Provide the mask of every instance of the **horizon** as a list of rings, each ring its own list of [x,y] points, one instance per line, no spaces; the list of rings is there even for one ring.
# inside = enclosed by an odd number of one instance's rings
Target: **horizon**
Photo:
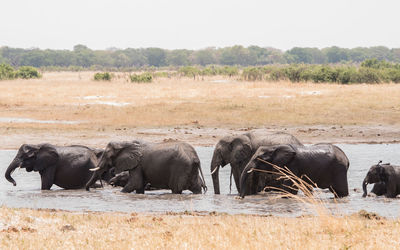
[[[0,45],[15,48],[33,48],[59,50],[72,49],[74,45],[82,44],[94,50],[104,50],[111,47],[122,48],[148,48],[153,47],[171,50],[180,49],[197,50],[210,47],[223,48],[239,44],[245,47],[252,45],[275,48],[285,51],[295,47],[323,48],[335,46],[345,48],[384,46],[390,48],[400,48],[400,33],[397,28],[400,19],[397,13],[400,8],[400,2],[392,0],[382,2],[375,0],[354,0],[320,1],[316,0],[294,1],[287,0],[263,2],[255,0],[241,1],[229,0],[193,2],[178,0],[164,1],[160,0],[146,1],[104,0],[93,1],[63,0],[58,1],[44,0],[31,1],[25,0],[6,1],[2,6],[4,11],[0,17],[0,35]]]
[[[216,50],[220,49],[229,48],[237,46],[241,46],[244,48],[248,48],[254,46],[262,48],[271,49],[275,49],[284,52],[290,51],[291,49],[298,48],[309,48],[313,49],[316,48],[322,50],[328,48],[337,47],[341,49],[348,49],[350,50],[360,48],[364,48],[368,49],[378,47],[384,47],[390,50],[395,49],[399,49],[400,47],[391,47],[383,45],[369,46],[359,46],[348,48],[350,47],[342,47],[334,45],[326,47],[312,47],[304,46],[306,47],[296,46],[292,47],[286,50],[284,50],[270,46],[266,46],[254,45],[253,44],[246,46],[238,44],[233,45],[229,46],[220,47],[212,46],[196,49],[177,48],[171,49],[159,47],[134,47],[120,48],[112,46],[106,48],[98,49],[94,49],[84,44],[76,44],[71,48],[52,49],[50,48],[28,47],[23,48],[21,47],[14,47],[0,44],[0,48],[5,48],[5,47],[13,49],[34,50],[38,49],[39,50],[64,50],[73,51],[75,46],[84,46],[93,51],[107,51],[131,49],[143,49],[156,48],[164,50],[172,51],[177,50],[183,50],[196,51],[208,49],[216,49]]]

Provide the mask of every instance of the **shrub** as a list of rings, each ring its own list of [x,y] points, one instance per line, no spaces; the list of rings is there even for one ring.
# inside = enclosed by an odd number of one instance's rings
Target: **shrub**
[[[148,72],[144,72],[146,73],[138,74],[133,74],[130,76],[131,82],[142,83],[148,83],[152,82],[153,78],[152,74]]]
[[[361,83],[380,83],[381,81],[381,76],[378,70],[371,68],[365,68],[361,67],[359,70],[359,75],[360,77],[358,82]]]
[[[112,75],[111,74],[107,72],[102,72],[104,73],[96,73],[94,76],[94,80],[99,81],[111,81],[112,77]]]
[[[355,83],[360,79],[358,71],[353,67],[348,67],[346,68],[342,67],[337,69],[338,74],[337,78],[337,82],[342,84],[346,84]]]
[[[178,72],[182,75],[188,77],[193,77],[195,79],[197,75],[201,74],[200,73],[200,71],[197,67],[191,66],[184,66],[186,67],[181,67]]]
[[[219,69],[219,74],[223,75],[227,75],[227,76],[231,77],[235,75],[238,75],[239,74],[239,70],[238,67],[234,66],[224,66],[224,67]]]
[[[284,70],[286,78],[293,82],[307,81],[308,80],[309,72],[304,72],[306,71],[306,67],[302,65],[301,66],[297,65],[293,65],[293,66],[286,67]]]
[[[276,69],[272,69],[272,70],[269,74],[269,79],[274,81],[285,80],[286,78],[284,69],[280,68],[274,68]]]
[[[14,68],[7,64],[0,64],[0,80],[13,79],[16,77],[14,70]]]
[[[244,69],[242,73],[242,77],[244,80],[253,81],[262,80],[264,75],[263,71],[260,68],[256,67],[248,67]]]
[[[40,78],[41,76],[41,75],[37,69],[33,67],[29,66],[21,66],[16,72],[16,77],[19,78],[25,79]]]
[[[313,69],[310,73],[309,78],[310,79],[314,82],[318,83],[321,82],[337,82],[339,72],[336,69],[326,65],[322,65],[324,66],[318,66]]]
[[[158,72],[154,72],[153,75],[154,78],[166,78],[170,77],[170,73],[163,71],[156,71]]]
[[[385,76],[388,78],[385,78],[389,81],[391,81],[395,83],[400,83],[400,69],[389,69],[385,71]]]

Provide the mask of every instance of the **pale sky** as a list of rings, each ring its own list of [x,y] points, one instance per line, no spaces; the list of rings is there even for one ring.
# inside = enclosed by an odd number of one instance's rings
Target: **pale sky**
[[[351,48],[360,46],[367,47],[381,45],[391,48],[400,48],[400,0],[289,0],[266,1],[256,0],[204,0],[200,1],[180,0],[45,0],[2,0],[0,7],[0,46],[24,48],[59,49],[72,49],[75,44],[83,44],[92,49],[105,49],[110,47],[125,48],[137,48],[158,47],[168,49],[199,49],[211,46],[222,47],[234,45],[272,47],[286,50],[296,46],[321,48],[335,45],[340,47]]]

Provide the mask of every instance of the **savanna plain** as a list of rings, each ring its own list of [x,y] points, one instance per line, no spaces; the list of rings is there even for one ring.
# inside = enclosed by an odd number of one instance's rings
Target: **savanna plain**
[[[336,143],[399,143],[400,125],[400,84],[357,84],[353,85],[277,82],[249,82],[233,77],[178,78],[156,78],[152,83],[142,84],[128,82],[128,73],[115,73],[113,81],[93,81],[94,72],[44,72],[42,79],[0,81],[0,140],[2,149],[15,149],[24,143],[40,143],[47,142],[59,145],[80,144],[102,148],[111,140],[129,140],[136,138],[152,141],[183,140],[195,145],[213,146],[222,136],[247,132],[280,131],[291,133],[305,143],[331,142]],[[349,216],[334,216],[326,212],[313,216],[290,218],[191,212],[184,213],[150,214],[104,213],[92,212],[78,213],[54,210],[17,209],[2,207],[0,211],[0,245],[5,249],[78,248],[102,249],[111,247],[116,249],[137,248],[220,248],[224,249],[263,248],[361,249],[398,248],[400,244],[398,239],[400,224],[399,219],[387,219],[368,213],[360,213]]]

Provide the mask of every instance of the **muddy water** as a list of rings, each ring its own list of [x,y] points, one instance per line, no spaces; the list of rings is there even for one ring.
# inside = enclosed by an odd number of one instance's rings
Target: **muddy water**
[[[181,195],[172,195],[168,190],[147,192],[143,195],[137,194],[124,194],[119,192],[120,188],[107,187],[89,192],[82,190],[63,190],[55,186],[49,191],[40,191],[40,175],[36,173],[28,173],[21,169],[16,171],[13,176],[17,182],[16,188],[6,181],[3,176],[5,170],[15,155],[17,151],[0,151],[0,205],[5,205],[11,207],[50,208],[78,211],[112,211],[135,212],[161,212],[172,211],[176,212],[189,211],[212,211],[232,213],[261,214],[268,214],[284,216],[297,216],[303,214],[315,213],[315,211],[307,205],[293,199],[280,199],[274,195],[268,194],[249,196],[242,200],[235,199],[237,189],[232,185],[232,194],[229,194],[229,178],[230,170],[229,165],[220,171],[221,189],[222,195],[214,195],[209,166],[213,149],[209,147],[197,147],[196,149],[201,159],[203,171],[209,190],[205,195],[193,195],[187,192]],[[339,145],[345,152],[350,160],[350,168],[348,174],[350,196],[335,202],[331,193],[323,191],[319,196],[327,208],[338,214],[347,214],[356,212],[362,209],[388,217],[400,217],[400,199],[388,199],[381,197],[372,197],[362,198],[361,182],[370,166],[381,160],[388,162],[400,164],[400,144],[379,144],[373,145],[361,144],[359,145]],[[369,190],[373,187],[369,186]]]

